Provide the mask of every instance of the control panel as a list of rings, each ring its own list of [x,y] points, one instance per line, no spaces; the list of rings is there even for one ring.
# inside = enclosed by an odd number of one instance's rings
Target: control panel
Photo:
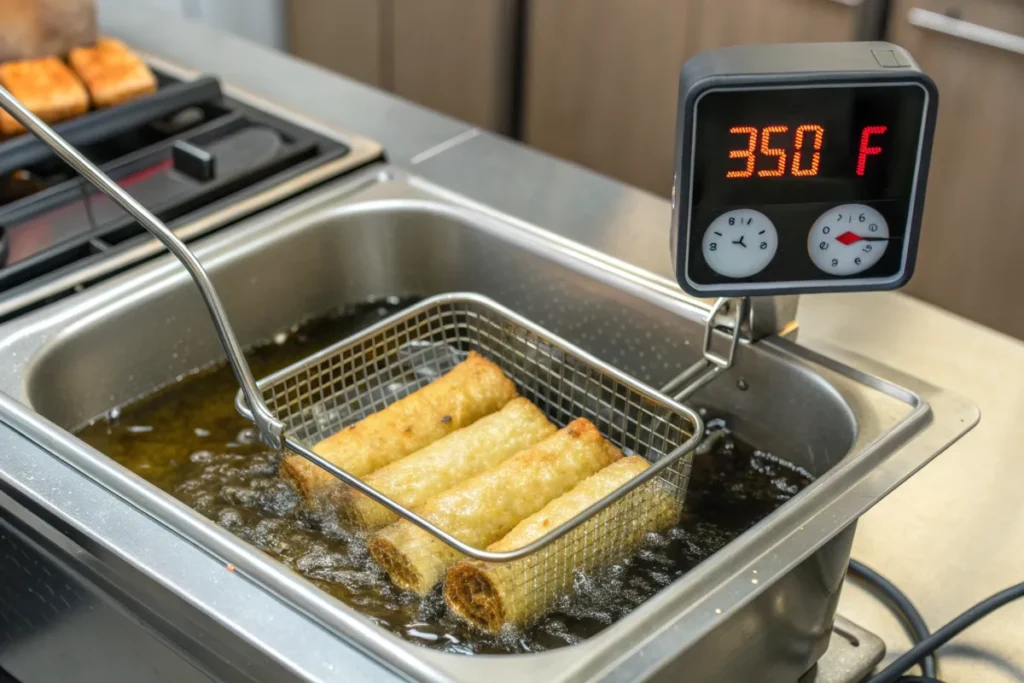
[[[684,66],[681,76],[673,212],[672,249],[677,278],[684,291],[699,296],[739,296],[889,289],[904,285],[913,273],[937,104],[937,90],[903,49],[886,43],[809,44],[741,46],[699,54]]]

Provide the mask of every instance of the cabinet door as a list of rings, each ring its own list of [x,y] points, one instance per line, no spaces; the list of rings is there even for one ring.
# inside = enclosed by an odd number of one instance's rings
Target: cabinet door
[[[512,111],[515,0],[287,0],[289,48],[296,55],[366,83],[385,89],[419,104],[481,127],[503,133],[509,132]]]
[[[389,87],[389,74],[385,72],[385,62],[382,58],[382,28],[386,17],[380,0],[287,0],[286,7],[288,49],[297,56],[365,83],[380,87]]]
[[[671,0],[531,0],[528,11],[527,55],[523,126],[525,141],[543,150],[662,195],[670,193],[673,168],[674,127],[679,71],[686,55],[686,28],[699,3]]]
[[[393,17],[392,39],[393,85],[394,92],[413,101],[478,126],[507,134],[511,121],[515,3],[510,0],[391,0]]]
[[[858,0],[545,0],[529,0],[524,123],[524,139],[536,147],[663,196],[671,192],[679,71],[686,60],[698,51],[744,43],[845,40],[855,36]]]
[[[897,0],[890,21],[892,40],[907,48],[939,88],[939,111],[916,274],[906,290],[921,298],[1017,337],[1024,338],[1024,137],[1024,6],[1014,0]]]
[[[830,42],[854,39],[856,28],[856,12],[864,0],[703,0],[701,10],[695,17],[696,23],[690,27],[691,42],[688,56],[702,51],[730,45],[760,43],[797,42]]]

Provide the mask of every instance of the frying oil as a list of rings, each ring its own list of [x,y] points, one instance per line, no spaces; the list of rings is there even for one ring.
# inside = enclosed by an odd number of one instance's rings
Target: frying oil
[[[276,474],[280,456],[263,447],[254,428],[233,409],[237,384],[229,367],[222,364],[198,371],[169,386],[110,413],[78,432],[82,439],[226,529],[284,563],[327,592],[362,612],[377,624],[407,640],[431,648],[463,654],[536,652],[575,643],[601,631],[742,533],[810,483],[810,475],[774,455],[759,451],[729,435],[722,420],[709,420],[709,431],[721,431],[707,452],[695,457],[683,519],[666,534],[651,534],[636,557],[577,578],[575,595],[564,597],[544,619],[526,630],[511,630],[495,636],[481,634],[447,613],[439,588],[423,599],[393,587],[367,554],[365,543],[330,519],[318,519],[300,505],[298,497]],[[247,356],[256,377],[265,376],[388,316],[405,305],[395,299],[383,303],[355,307],[296,328],[250,350]]]

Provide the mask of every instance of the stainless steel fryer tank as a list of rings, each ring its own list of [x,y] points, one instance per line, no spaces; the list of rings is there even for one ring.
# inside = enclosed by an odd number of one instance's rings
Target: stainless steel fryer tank
[[[309,629],[324,629],[337,645],[309,662],[270,636],[259,637],[246,622],[245,605],[190,603],[180,585],[171,588],[111,550],[103,538],[81,537],[98,585],[119,585],[114,602],[149,605],[139,624],[159,632],[211,676],[317,677],[311,671],[342,671],[359,650],[389,673],[432,681],[525,680],[569,681],[636,680],[750,680],[791,683],[811,666],[827,646],[858,516],[975,424],[978,411],[966,400],[863,359],[823,358],[785,339],[773,338],[739,348],[734,368],[689,401],[726,414],[738,436],[804,467],[818,478],[804,492],[620,621],[582,644],[538,654],[464,657],[425,650],[398,639],[75,438],[66,431],[223,355],[199,296],[181,267],[165,258],[0,327],[0,419],[117,498],[173,531],[181,542],[198,546],[277,599],[282,615],[307,615]],[[665,383],[698,357],[707,307],[681,294],[675,284],[461,199],[394,169],[378,167],[336,183],[200,242],[196,252],[208,268],[243,344],[266,338],[300,320],[379,295],[417,295],[470,289],[489,296],[654,387]],[[6,490],[4,517],[59,529],[53,513],[33,509],[26,490]],[[161,585],[160,600],[146,600],[153,581]],[[197,622],[208,636],[194,637]],[[248,305],[258,292],[262,306]]]

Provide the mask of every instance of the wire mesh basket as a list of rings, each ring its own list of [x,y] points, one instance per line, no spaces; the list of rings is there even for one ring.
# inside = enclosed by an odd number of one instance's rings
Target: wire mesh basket
[[[655,479],[680,505],[685,497],[693,450],[703,433],[703,422],[695,412],[635,380],[487,298],[474,294],[446,294],[429,298],[345,340],[257,382],[266,406],[284,423],[285,445],[471,558],[494,562],[505,562],[522,558],[558,540],[566,548],[579,541],[563,537],[575,529],[582,535],[607,534],[609,527],[639,517],[639,494],[623,500],[633,490]],[[559,428],[580,417],[590,419],[603,436],[626,453],[642,456],[653,465],[627,484],[544,537],[512,552],[494,553],[465,544],[316,455],[312,445],[425,386],[464,359],[469,351],[477,351],[502,369],[523,396],[529,399]],[[616,514],[603,516],[596,527],[580,525],[615,503]],[[241,391],[235,403],[243,416],[252,416]]]

